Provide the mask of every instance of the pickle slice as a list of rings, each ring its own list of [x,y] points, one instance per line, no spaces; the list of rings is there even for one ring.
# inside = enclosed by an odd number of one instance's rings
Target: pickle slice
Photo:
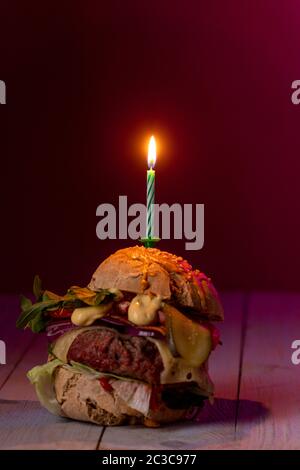
[[[211,332],[203,326],[191,320],[181,313],[174,307],[165,303],[163,310],[166,315],[166,322],[168,330],[168,337],[170,350],[173,356],[175,357],[179,355],[192,367],[198,367],[207,360],[212,349],[212,343]]]

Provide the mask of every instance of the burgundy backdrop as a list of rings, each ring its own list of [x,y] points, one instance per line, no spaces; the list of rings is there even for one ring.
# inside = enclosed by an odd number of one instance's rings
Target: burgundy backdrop
[[[161,247],[181,254],[212,276],[219,288],[272,289],[298,289],[300,261],[299,192],[300,155],[300,108],[291,103],[291,82],[300,78],[299,36],[300,26],[300,6],[298,1],[253,0],[243,1],[108,1],[63,2],[35,1],[20,2],[1,0],[0,56],[0,78],[7,83],[7,105],[0,108],[1,158],[1,290],[18,292],[30,290],[33,275],[38,272],[48,288],[62,290],[74,283],[86,283],[97,264],[112,251],[127,244],[123,241],[101,241],[96,238],[96,207],[103,202],[117,203],[119,194],[127,194],[130,202],[144,202],[146,164],[145,141],[152,132],[159,138],[160,144],[157,166],[157,202],[205,203],[205,247],[199,252],[184,252],[184,241],[162,242]]]

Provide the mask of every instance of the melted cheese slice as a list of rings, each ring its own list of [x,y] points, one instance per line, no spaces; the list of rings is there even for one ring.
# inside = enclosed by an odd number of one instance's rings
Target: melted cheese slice
[[[200,367],[192,367],[186,363],[185,359],[178,357],[173,357],[169,349],[168,345],[165,341],[149,338],[147,339],[152,342],[157,346],[163,361],[164,369],[161,373],[161,384],[171,384],[181,382],[196,382],[203,391],[208,396],[213,393],[213,385],[208,374],[206,365],[204,364]]]

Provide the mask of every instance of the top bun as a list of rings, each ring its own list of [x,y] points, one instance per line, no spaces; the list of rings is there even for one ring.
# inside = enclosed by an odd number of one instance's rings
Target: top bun
[[[190,308],[198,312],[204,318],[210,320],[223,320],[223,309],[211,280],[198,270],[193,270],[190,264],[181,257],[153,248],[146,248],[142,245],[119,250],[102,262],[94,273],[88,287],[93,290],[116,288],[120,290],[138,294],[146,293],[160,296],[165,300],[173,301],[178,306]]]

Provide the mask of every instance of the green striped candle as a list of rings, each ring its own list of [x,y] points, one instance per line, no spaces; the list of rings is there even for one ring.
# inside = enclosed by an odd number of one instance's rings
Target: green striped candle
[[[148,239],[152,239],[154,235],[153,233],[154,227],[153,228],[154,220],[154,213],[155,191],[155,172],[152,168],[147,171],[147,237]]]
[[[149,168],[147,172],[147,237],[150,241],[154,236],[154,214],[155,192],[155,172],[154,168],[156,160],[156,143],[153,135],[150,139],[148,149],[148,166]]]
[[[154,215],[155,193],[155,173],[154,169],[156,158],[156,145],[154,137],[152,136],[149,142],[148,149],[148,165],[149,169],[147,172],[147,211],[146,230],[146,234],[145,238],[141,238],[140,242],[147,248],[152,248],[158,241],[159,243],[159,238],[155,238],[154,233]]]
[[[147,247],[152,247],[158,240],[154,236],[154,214],[155,192],[155,172],[154,168],[156,160],[156,144],[154,136],[152,136],[149,142],[148,151],[148,166],[149,168],[147,172],[147,210],[146,233],[146,238],[141,240],[145,245]]]

